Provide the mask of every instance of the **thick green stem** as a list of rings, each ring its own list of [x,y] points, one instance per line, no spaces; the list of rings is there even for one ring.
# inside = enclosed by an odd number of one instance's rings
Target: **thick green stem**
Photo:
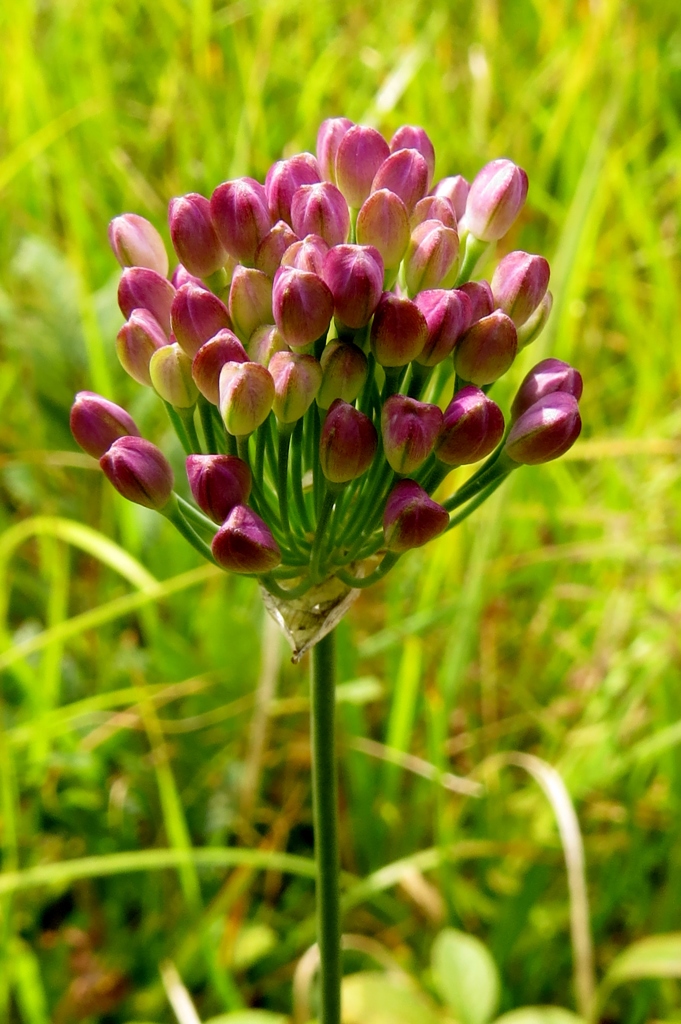
[[[319,1017],[320,1024],[340,1024],[340,992],[341,972],[338,827],[337,812],[337,768],[335,744],[335,639],[332,631],[313,648],[311,654],[311,727],[313,808],[317,878],[317,938],[320,956],[319,993],[320,1004]]]

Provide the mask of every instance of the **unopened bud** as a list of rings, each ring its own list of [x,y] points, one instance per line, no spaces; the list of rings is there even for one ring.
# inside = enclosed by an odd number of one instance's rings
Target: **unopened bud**
[[[442,429],[435,448],[437,458],[448,466],[456,466],[472,464],[489,455],[500,442],[504,432],[504,417],[499,407],[480,389],[472,385],[468,385],[457,392],[445,411]]]
[[[283,255],[291,245],[298,241],[298,237],[284,220],[279,220],[262,240],[259,245],[255,257],[255,267],[272,279],[281,262]]]
[[[180,262],[175,268],[171,277],[171,282],[174,288],[178,290],[186,284],[191,284],[206,290],[210,290],[200,278],[190,273]]]
[[[152,355],[149,366],[149,371],[152,385],[161,398],[176,408],[192,408],[198,399],[198,390],[192,376],[192,359],[175,343],[161,347]]]
[[[417,126],[405,125],[397,129],[390,142],[390,153],[403,149],[412,149],[418,151],[425,160],[427,165],[428,171],[427,189],[430,188],[434,173],[435,163],[435,150],[432,142],[423,128]]]
[[[430,498],[424,489],[412,480],[400,480],[388,496],[383,519],[384,536],[388,550],[399,553],[424,545],[445,531],[449,523],[449,514],[445,509]]]
[[[444,177],[438,183],[433,190],[433,194],[438,197],[445,197],[451,202],[457,221],[461,220],[466,210],[466,204],[470,186],[467,180],[460,175]]]
[[[275,274],[272,297],[274,318],[276,325],[285,341],[291,348],[304,348],[326,334],[333,314],[333,298],[329,289],[322,279],[313,273],[293,268],[281,267]]]
[[[168,337],[155,317],[147,309],[134,309],[126,323],[121,327],[116,340],[116,349],[119,360],[123,368],[137,383],[148,387],[152,386],[149,370],[150,359],[156,350],[169,344]]]
[[[143,217],[132,213],[117,216],[110,222],[108,232],[110,245],[117,260],[122,267],[140,267],[152,270],[166,278],[169,266],[168,257],[162,237],[153,225]]]
[[[291,206],[291,218],[293,229],[301,239],[310,234],[319,235],[330,247],[346,242],[349,234],[350,226],[349,212],[345,199],[336,186],[328,181],[317,184],[301,186],[294,194]]]
[[[217,523],[223,523],[235,506],[246,504],[251,492],[251,472],[247,464],[236,456],[224,455],[202,455],[192,454],[187,457],[186,462],[187,477],[194,500],[201,510]]]
[[[418,291],[449,286],[454,283],[459,261],[459,237],[456,230],[445,226],[438,220],[427,220],[413,228],[404,261],[406,284],[410,294],[415,295]]]
[[[178,343],[190,358],[193,358],[203,344],[223,329],[231,329],[231,322],[227,308],[216,295],[202,287],[189,283],[179,288],[175,295],[171,308],[171,323],[173,333]]]
[[[350,207],[358,209],[370,193],[372,184],[378,170],[390,154],[389,146],[380,133],[372,128],[354,124],[344,135],[338,147],[335,166],[336,182]]]
[[[237,573],[258,574],[269,572],[281,563],[281,552],[267,524],[246,505],[241,504],[233,508],[226,520],[213,539],[211,547],[216,562],[223,568]]]
[[[400,367],[419,357],[426,343],[428,336],[428,327],[424,315],[415,303],[407,298],[398,296],[390,292],[384,292],[375,313],[371,329],[371,348],[378,363],[385,367]]]
[[[274,325],[263,325],[255,330],[248,342],[247,349],[250,360],[267,367],[274,353],[288,351],[288,347],[278,328]]]
[[[457,342],[472,324],[472,307],[468,296],[460,290],[434,289],[421,292],[415,297],[414,302],[425,317],[428,330],[427,340],[416,360],[422,365],[432,367],[443,361],[452,353]]]
[[[481,169],[471,184],[466,203],[465,218],[465,226],[475,238],[488,242],[497,240],[504,236],[517,217],[525,201],[528,188],[528,181],[526,173],[509,159],[498,159],[490,162]]]
[[[519,351],[534,341],[542,332],[550,315],[553,304],[553,297],[551,292],[548,290],[540,304],[527,320],[518,330],[518,349]]]
[[[517,349],[517,336],[515,327],[511,319],[501,311],[497,310],[473,324],[459,341],[454,351],[454,363],[457,374],[463,380],[481,387],[494,382],[508,370],[513,362]]]
[[[488,282],[484,280],[463,283],[456,289],[467,296],[471,304],[472,324],[493,312],[495,308],[494,299],[491,287]]]
[[[540,256],[518,251],[510,253],[501,260],[494,273],[491,284],[495,305],[509,315],[517,328],[523,325],[535,311],[545,296],[548,287],[550,268],[547,260]]]
[[[282,423],[294,423],[302,417],[315,399],[322,381],[322,370],[318,361],[311,355],[283,351],[273,354],[268,368],[274,382],[275,393],[273,408],[276,417]]]
[[[212,219],[219,238],[226,251],[235,259],[253,265],[257,248],[272,226],[272,220],[264,187],[252,178],[245,177],[223,183],[216,188],[210,201]]]
[[[569,364],[558,359],[552,358],[546,358],[533,367],[523,380],[513,401],[511,408],[512,420],[516,420],[541,398],[556,392],[564,392],[573,396],[578,402],[581,397],[583,388],[582,374]]]
[[[571,394],[560,391],[544,395],[521,415],[512,426],[505,443],[504,453],[516,463],[532,465],[544,463],[560,457],[573,445],[581,431],[581,421],[577,399]]]
[[[273,221],[282,220],[291,225],[291,207],[293,196],[301,186],[317,184],[321,181],[320,170],[316,159],[311,153],[300,153],[288,159],[276,162],[268,171],[265,182],[265,187],[270,213]]]
[[[400,148],[386,159],[377,172],[372,184],[372,191],[386,188],[398,195],[404,203],[410,213],[418,202],[425,195],[428,185],[428,166],[423,156],[415,149]]]
[[[220,373],[219,386],[219,407],[227,431],[237,437],[249,435],[263,423],[269,414],[274,400],[274,384],[271,376],[267,369],[255,362],[229,362],[224,365]]]
[[[202,395],[211,403],[217,406],[219,402],[219,380],[222,367],[229,362],[249,362],[249,356],[241,343],[234,333],[228,329],[223,329],[202,345],[194,357],[192,364],[192,377]]]
[[[353,245],[339,245],[329,250],[324,262],[322,277],[332,292],[335,317],[344,325],[353,329],[359,329],[367,324],[375,310],[381,296],[383,287],[384,268],[380,253],[373,246]]]
[[[410,226],[412,230],[418,225],[427,220],[436,220],[448,227],[457,228],[457,219],[451,201],[443,196],[431,196],[423,197],[415,206],[410,219]]]
[[[326,478],[333,483],[346,483],[362,475],[370,466],[376,453],[378,442],[376,430],[369,418],[353,406],[337,398],[329,409],[322,428],[319,452],[321,468]]]
[[[238,266],[234,272],[229,293],[229,311],[234,331],[245,344],[258,326],[271,323],[273,318],[272,301],[272,280],[260,270]]]
[[[153,315],[168,337],[170,333],[170,310],[175,293],[175,289],[169,281],[153,270],[139,267],[124,268],[118,288],[118,303],[122,313],[128,319],[135,309],[144,309]]]
[[[328,118],[320,125],[317,136],[316,149],[318,164],[322,179],[336,184],[336,178],[335,165],[338,148],[342,139],[349,129],[353,127],[353,122],[344,117]]]
[[[193,274],[201,278],[205,278],[216,272],[225,262],[227,254],[217,235],[212,221],[210,203],[204,196],[196,193],[190,193],[171,200],[169,206],[169,225],[172,242],[176,252],[183,265]]]
[[[165,456],[154,444],[143,438],[127,436],[116,439],[109,449],[100,459],[100,466],[109,480],[119,493],[128,500],[152,509],[159,510],[165,506],[171,497],[174,481],[172,470]]]
[[[78,445],[87,453],[98,460],[117,438],[124,436],[139,436],[139,431],[133,419],[123,408],[99,395],[89,391],[81,391],[76,396],[70,412],[70,426],[72,434]]]
[[[319,235],[309,234],[303,240],[292,243],[282,256],[281,265],[313,273],[321,277],[325,257],[329,250],[329,245]]]
[[[317,403],[321,409],[327,409],[338,398],[347,403],[353,403],[360,393],[365,382],[368,369],[368,361],[363,351],[353,343],[334,339],[326,345],[322,353],[320,362],[323,373],[322,381],[317,397]]]
[[[386,459],[393,470],[403,475],[410,475],[423,464],[433,450],[442,426],[443,414],[437,405],[421,402],[401,394],[397,394],[388,398],[381,411],[381,428]]]
[[[358,213],[356,225],[356,235],[358,243],[375,247],[381,255],[386,270],[393,270],[398,267],[406,250],[410,236],[409,216],[406,207],[398,195],[385,188],[374,192],[366,199]]]

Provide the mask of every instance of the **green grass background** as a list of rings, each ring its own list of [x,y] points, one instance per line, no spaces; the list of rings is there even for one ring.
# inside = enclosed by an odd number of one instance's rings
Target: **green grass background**
[[[0,831],[4,872],[130,850],[176,848],[223,844],[261,850],[271,870],[218,866],[58,879],[1,896],[0,1020],[13,1022],[173,1020],[158,975],[158,962],[171,957],[205,1018],[245,1003],[289,1012],[292,966],[311,938],[312,882],[286,873],[266,851],[311,854],[309,771],[304,674],[284,661],[261,758],[249,739],[263,646],[263,614],[254,583],[208,571],[163,521],[120,500],[69,438],[68,411],[74,391],[91,387],[128,406],[145,433],[181,459],[157,405],[126,378],[114,359],[117,271],[106,241],[106,223],[124,209],[147,215],[164,233],[167,199],[247,172],[262,179],[272,159],[313,146],[320,119],[341,113],[390,133],[403,122],[424,125],[436,145],[438,174],[473,174],[487,160],[504,154],[525,167],[531,179],[527,209],[502,246],[547,254],[556,302],[549,327],[498,388],[504,405],[532,361],[550,354],[575,362],[585,377],[583,440],[566,461],[517,473],[492,502],[456,532],[403,560],[385,583],[361,597],[339,632],[341,680],[374,679],[340,707],[343,867],[359,876],[434,843],[487,840],[483,853],[427,875],[435,903],[394,888],[350,912],[346,929],[375,937],[427,987],[429,944],[445,920],[486,940],[503,972],[502,1008],[542,1002],[573,1007],[567,890],[558,834],[545,798],[523,775],[507,769],[481,800],[462,798],[355,749],[356,737],[367,736],[465,774],[496,750],[529,750],[558,767],[574,800],[584,833],[598,974],[633,939],[681,926],[680,384],[681,22],[672,0],[414,2],[134,0],[20,0],[0,6],[0,609],[1,654]],[[669,981],[624,988],[608,1003],[608,1020],[679,1020],[680,989]],[[243,778],[261,769],[255,800],[243,802]]]

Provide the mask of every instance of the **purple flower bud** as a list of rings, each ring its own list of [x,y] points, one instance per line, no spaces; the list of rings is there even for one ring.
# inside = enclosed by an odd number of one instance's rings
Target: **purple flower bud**
[[[259,245],[272,226],[272,220],[264,187],[252,178],[245,177],[223,183],[216,188],[210,200],[211,214],[217,234],[226,251],[235,259],[252,265]]]
[[[414,480],[401,480],[395,486],[388,497],[383,519],[384,536],[388,550],[398,553],[422,546],[445,531],[449,523],[449,514],[445,509],[430,498],[426,492]]]
[[[247,464],[237,457],[228,455],[200,455],[192,454],[186,458],[186,472],[193,498],[201,510],[216,522],[223,523],[235,506],[246,504],[251,492],[251,472]]]
[[[211,403],[217,406],[219,402],[219,379],[222,368],[227,362],[244,363],[249,361],[249,356],[241,343],[231,330],[223,329],[202,345],[194,357],[192,364],[192,377],[202,395]]]
[[[147,309],[134,309],[126,323],[121,327],[116,340],[116,349],[119,360],[123,368],[137,383],[148,387],[152,386],[149,371],[149,361],[156,350],[169,344],[166,334],[154,316]]]
[[[341,192],[330,181],[318,184],[300,186],[293,197],[291,207],[292,226],[297,235],[302,238],[309,234],[319,235],[330,247],[347,242],[350,228],[350,219],[347,204]]]
[[[404,149],[412,149],[418,151],[425,160],[428,168],[428,175],[427,188],[429,188],[433,178],[435,165],[435,151],[432,142],[423,128],[415,126],[405,125],[397,129],[390,142],[390,149],[391,153]]]
[[[229,297],[229,311],[234,331],[246,343],[257,327],[271,323],[273,318],[272,301],[272,280],[259,270],[237,266],[232,279]]]
[[[317,397],[317,403],[320,408],[327,409],[338,398],[349,404],[355,401],[363,387],[367,376],[368,364],[367,358],[362,350],[353,343],[334,339],[326,345],[322,353],[320,362],[323,373],[322,381]]]
[[[550,273],[549,261],[538,255],[533,255],[520,251],[510,253],[501,260],[494,273],[491,284],[496,307],[500,308],[511,317],[517,327],[523,325],[537,308],[546,294]]]
[[[361,328],[369,322],[382,294],[384,270],[382,258],[375,247],[349,244],[336,246],[330,250],[325,258],[322,276],[333,296],[334,314],[341,323],[352,329]]]
[[[221,567],[237,573],[258,574],[269,572],[281,563],[281,552],[267,524],[246,505],[240,504],[235,507],[215,536],[211,545],[214,558]]]
[[[272,279],[281,262],[283,255],[291,245],[298,241],[298,237],[284,220],[279,220],[272,228],[259,244],[255,257],[255,267]]]
[[[386,188],[398,195],[411,213],[417,202],[425,195],[428,185],[428,166],[422,155],[415,149],[401,148],[386,159],[377,172],[372,184],[372,192]]]
[[[269,371],[273,377],[275,392],[273,410],[280,423],[294,423],[303,416],[316,397],[322,380],[322,370],[318,361],[311,355],[283,351],[273,354],[269,364]]]
[[[380,133],[372,128],[359,125],[354,125],[345,133],[337,149],[335,171],[337,185],[351,208],[359,209],[370,193],[372,184],[378,170],[390,154],[389,146]]]
[[[172,242],[176,252],[183,265],[193,274],[201,278],[208,277],[224,265],[227,254],[217,236],[211,217],[210,202],[203,196],[196,193],[191,193],[169,200],[169,225]]]
[[[418,291],[449,286],[454,282],[459,262],[459,237],[456,230],[445,226],[439,221],[430,219],[423,222],[413,229],[404,261],[405,281],[410,294],[415,295]]]
[[[526,173],[509,159],[498,159],[490,162],[481,169],[471,184],[466,204],[465,217],[465,225],[474,237],[488,242],[497,240],[504,236],[517,217],[525,201],[528,188],[528,181]]]
[[[327,332],[333,313],[333,297],[324,281],[314,273],[282,266],[275,275],[273,287],[273,309],[275,323],[286,343],[292,348],[304,348],[322,336]]]
[[[100,466],[109,480],[119,493],[128,500],[152,509],[159,510],[163,508],[171,497],[174,481],[172,470],[165,456],[154,444],[143,438],[135,436],[127,436],[116,439],[109,449],[100,459]]]
[[[549,317],[553,304],[553,297],[551,292],[548,291],[536,309],[518,330],[518,349],[519,351],[534,341],[541,333]]]
[[[406,206],[395,192],[386,188],[373,192],[366,200],[359,211],[356,224],[356,240],[361,244],[375,247],[383,258],[384,267],[388,270],[393,270],[398,267],[406,250],[410,236],[409,218]]]
[[[192,361],[178,344],[170,344],[157,349],[152,356],[149,365],[149,371],[153,387],[162,399],[176,408],[193,408],[198,398],[198,389],[192,377]]]
[[[370,341],[372,351],[378,363],[385,367],[401,367],[415,359],[421,354],[428,337],[428,326],[424,315],[414,302],[405,297],[400,297],[390,292],[384,292],[377,307],[372,324]]]
[[[481,387],[494,382],[508,370],[514,360],[517,349],[517,336],[515,327],[511,319],[499,309],[489,315],[474,323],[458,342],[454,351],[454,363],[457,374],[465,381]]]
[[[444,178],[440,180],[433,191],[434,196],[447,198],[451,203],[458,222],[463,216],[465,212],[467,199],[470,186],[467,180],[459,175]]]
[[[248,435],[264,422],[271,410],[275,394],[273,379],[267,369],[255,362],[228,362],[221,369],[219,381],[219,405],[221,414],[228,432],[237,437]]]
[[[248,343],[248,355],[250,360],[267,367],[273,355],[278,352],[285,352],[289,350],[283,337],[275,325],[263,325],[254,331]]]
[[[410,226],[412,230],[417,226],[427,220],[436,220],[448,227],[457,229],[457,220],[451,201],[443,196],[426,196],[415,205],[410,220]]]
[[[581,432],[581,421],[577,400],[573,395],[561,391],[544,395],[521,415],[512,426],[505,443],[504,453],[514,461],[521,464],[535,465],[550,461],[563,455],[573,444]]]
[[[581,397],[583,388],[582,374],[569,364],[558,359],[552,358],[546,358],[533,367],[523,380],[513,401],[511,411],[513,422],[539,400],[549,394],[560,392],[571,394],[578,402]]]
[[[435,289],[421,292],[415,297],[414,302],[425,317],[428,330],[427,340],[416,361],[425,366],[434,366],[446,359],[452,352],[459,338],[466,332],[473,322],[471,302],[466,294],[459,290]]]
[[[472,311],[472,323],[473,323],[491,314],[495,308],[494,297],[489,283],[485,280],[468,282],[460,285],[457,291],[464,293],[468,298],[471,303]]]
[[[346,483],[362,475],[370,466],[376,453],[378,442],[376,430],[369,418],[353,406],[337,398],[329,409],[322,428],[319,452],[321,468],[326,478],[333,483]]]
[[[480,389],[472,385],[468,385],[457,392],[445,411],[442,430],[434,450],[439,460],[449,466],[457,466],[475,463],[490,454],[500,442],[504,432],[504,417],[499,407]]]
[[[192,275],[180,262],[176,267],[171,277],[171,282],[174,288],[178,290],[186,284],[191,284],[208,291],[210,290],[199,277]]]
[[[348,130],[353,127],[353,122],[343,117],[325,119],[321,124],[317,134],[316,153],[322,179],[336,184],[335,162],[339,145]]]
[[[303,240],[295,242],[286,250],[281,259],[281,265],[313,273],[321,277],[324,260],[329,250],[329,245],[319,235],[309,234]]]
[[[128,319],[135,309],[144,309],[153,315],[168,337],[170,333],[170,310],[176,290],[168,280],[152,270],[139,267],[124,268],[118,289],[118,303],[122,313]]]
[[[72,434],[78,445],[87,453],[98,460],[117,438],[124,436],[139,436],[139,431],[133,419],[123,408],[99,395],[89,391],[80,391],[76,396],[70,414],[70,426]]]
[[[189,283],[179,288],[175,295],[171,308],[171,323],[173,333],[178,343],[190,358],[193,358],[203,344],[221,330],[232,326],[227,307],[216,295],[202,287]]]
[[[150,269],[163,277],[167,276],[169,266],[168,257],[163,240],[156,228],[147,220],[139,215],[128,213],[116,217],[110,222],[108,232],[110,245],[117,260],[122,267],[140,267]]]
[[[291,207],[293,196],[301,186],[319,183],[321,179],[320,170],[316,159],[311,153],[302,153],[285,160],[276,162],[268,171],[265,182],[265,187],[270,213],[273,220],[282,220],[291,225]]]
[[[443,424],[443,414],[437,405],[421,402],[400,393],[388,398],[381,411],[381,428],[386,459],[393,470],[403,475],[410,475],[423,464],[433,450]]]

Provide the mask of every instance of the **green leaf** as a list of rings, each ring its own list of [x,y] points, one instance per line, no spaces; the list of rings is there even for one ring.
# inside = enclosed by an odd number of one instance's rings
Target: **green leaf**
[[[646,978],[681,978],[681,932],[649,936],[627,947],[613,962],[601,985],[601,998],[619,984]]]
[[[476,937],[448,927],[436,937],[431,954],[431,960],[434,980],[439,993],[446,1004],[450,1007],[461,1024],[485,1024],[492,1019],[499,1001],[500,983],[497,967],[490,953],[484,944]]]
[[[209,1019],[205,1024],[288,1024],[289,1018],[281,1014],[259,1009],[247,1009],[245,1010],[239,1010],[216,1016]]]
[[[244,926],[237,935],[232,956],[231,966],[236,970],[245,970],[272,950],[277,942],[277,936],[273,929],[264,924],[253,924]]]
[[[442,1018],[437,1009],[424,993],[406,976],[385,974],[380,972],[358,972],[344,978],[342,984],[342,1024],[442,1024]]]
[[[583,1024],[583,1018],[561,1007],[547,1006],[524,1006],[508,1012],[496,1019],[493,1024]]]

